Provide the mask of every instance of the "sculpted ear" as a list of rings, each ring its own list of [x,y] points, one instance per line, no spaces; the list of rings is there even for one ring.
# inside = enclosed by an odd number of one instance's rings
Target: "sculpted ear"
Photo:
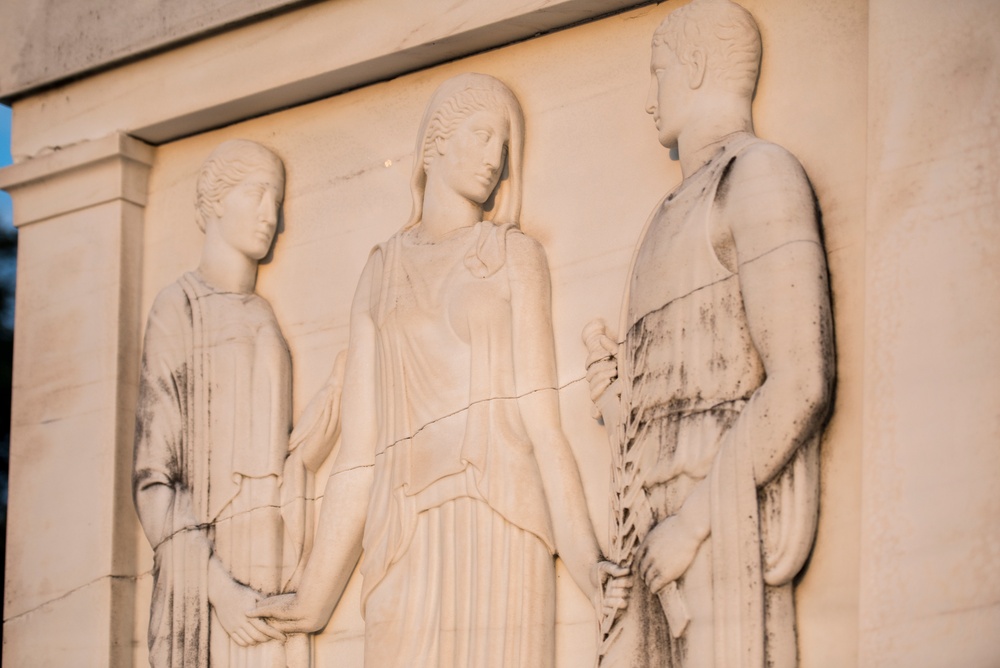
[[[445,155],[445,140],[443,137],[437,136],[434,141],[435,147],[437,154],[441,155]]]
[[[688,82],[692,89],[698,89],[703,83],[707,67],[707,54],[705,50],[701,48],[693,48],[690,53],[686,63]]]

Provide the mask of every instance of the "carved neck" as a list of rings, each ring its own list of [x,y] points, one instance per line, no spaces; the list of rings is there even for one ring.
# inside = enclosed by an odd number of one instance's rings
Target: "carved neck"
[[[678,138],[677,151],[683,177],[688,178],[711,159],[720,146],[733,135],[741,132],[753,134],[753,127],[750,98],[722,91],[718,91],[702,97],[697,107],[691,115],[692,119]]]
[[[428,172],[419,231],[419,236],[429,241],[437,240],[460,228],[473,226],[483,219],[483,209],[481,204],[471,201],[457,192],[431,169]]]
[[[223,241],[218,234],[214,225],[209,224],[206,228],[206,237],[201,260],[197,271],[208,283],[222,291],[249,294],[254,292],[257,277],[258,261],[250,258]]]

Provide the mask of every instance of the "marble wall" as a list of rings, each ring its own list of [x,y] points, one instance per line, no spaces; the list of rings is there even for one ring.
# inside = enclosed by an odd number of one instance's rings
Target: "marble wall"
[[[386,22],[382,4],[320,3],[53,87],[23,92],[2,82],[1,94],[14,97],[14,166],[0,172],[0,186],[12,191],[20,241],[4,653],[9,665],[146,665],[152,553],[136,521],[130,494],[132,432],[142,324],[158,292],[199,262],[203,237],[194,220],[195,180],[204,158],[224,139],[249,138],[274,150],[287,165],[283,218],[273,252],[261,265],[256,291],[270,302],[289,346],[293,367],[293,415],[299,417],[347,344],[351,299],[371,248],[401,228],[409,216],[414,141],[425,105],[440,82],[462,72],[485,72],[507,82],[522,104],[526,124],[522,229],[545,247],[552,277],[552,321],[563,425],[582,475],[588,509],[602,547],[607,548],[610,455],[604,430],[592,417],[580,331],[595,316],[617,323],[631,256],[648,213],[681,177],[644,109],[649,82],[650,37],[664,16],[683,1],[624,8],[631,3],[539,2],[518,10],[442,11],[413,29],[407,14]],[[997,498],[997,304],[1000,282],[993,256],[997,234],[999,41],[991,32],[1000,17],[989,0],[960,2],[860,0],[832,3],[785,0],[745,0],[761,29],[765,55],[753,108],[756,133],[791,150],[808,172],[818,199],[830,276],[837,355],[835,404],[822,440],[820,518],[813,553],[795,584],[800,666],[988,666],[1000,661],[1000,646],[992,635],[1000,609],[1000,502]],[[592,607],[561,565],[557,569],[556,666],[591,665],[598,635]],[[360,614],[360,575],[355,573],[327,628],[315,638],[315,665],[362,666],[364,624]],[[345,26],[377,25],[363,45],[335,48]],[[331,466],[329,460],[316,478],[319,491]]]

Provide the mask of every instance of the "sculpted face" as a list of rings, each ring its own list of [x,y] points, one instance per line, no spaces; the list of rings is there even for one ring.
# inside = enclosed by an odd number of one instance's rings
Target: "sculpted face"
[[[274,238],[283,191],[283,176],[276,167],[257,168],[245,176],[239,183],[228,189],[216,206],[217,222],[222,239],[230,246],[252,260],[260,260],[266,255]]]
[[[457,193],[472,202],[483,204],[491,195],[499,182],[505,162],[509,137],[509,125],[503,113],[492,110],[480,110],[467,117],[448,138],[439,138],[436,143],[439,155],[432,164],[431,169],[440,170],[442,178]]]
[[[686,108],[692,90],[688,83],[684,66],[670,47],[664,44],[654,45],[650,67],[651,81],[646,103],[646,111],[653,116],[658,132],[658,138],[661,144],[668,148],[676,148],[678,139],[684,125]]]

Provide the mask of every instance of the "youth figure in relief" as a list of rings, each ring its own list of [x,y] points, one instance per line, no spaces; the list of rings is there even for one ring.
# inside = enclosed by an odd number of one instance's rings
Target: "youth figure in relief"
[[[269,252],[276,231],[284,187],[284,168],[279,158],[261,145],[238,139],[221,144],[204,163],[197,184],[197,208],[205,240],[200,266],[163,290],[152,305],[145,336],[136,424],[133,488],[139,518],[154,552],[154,577],[149,634],[149,659],[154,668],[305,666],[309,660],[306,636],[288,637],[264,621],[246,616],[263,596],[279,593],[291,582],[308,546],[304,487],[308,469],[315,470],[329,452],[336,435],[339,385],[328,385],[306,411],[306,427],[289,439],[291,419],[291,363],[287,346],[268,302],[254,292],[259,261]]]
[[[405,228],[372,250],[354,297],[343,407],[343,443],[328,483],[315,546],[297,594],[264,602],[256,613],[284,631],[314,631],[326,624],[364,546],[362,608],[365,619],[365,665],[371,668],[531,668],[554,665],[555,553],[560,553],[579,588],[593,595],[599,551],[589,519],[578,469],[561,427],[551,326],[549,272],[542,247],[519,230],[524,123],[519,103],[504,83],[486,75],[464,74],[445,82],[434,95],[420,127],[412,181],[413,213]]]

